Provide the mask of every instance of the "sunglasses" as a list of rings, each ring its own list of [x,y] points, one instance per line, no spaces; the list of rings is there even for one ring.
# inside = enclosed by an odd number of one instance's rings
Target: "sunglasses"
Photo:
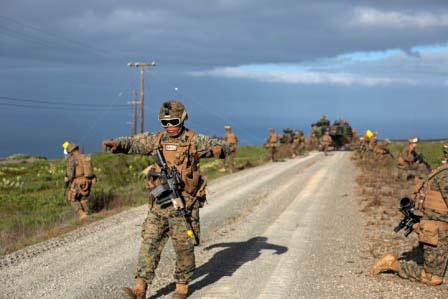
[[[160,120],[161,125],[166,128],[170,123],[171,125],[171,126],[175,127],[180,125],[181,121],[180,122],[180,118],[174,118],[172,119],[164,119]]]

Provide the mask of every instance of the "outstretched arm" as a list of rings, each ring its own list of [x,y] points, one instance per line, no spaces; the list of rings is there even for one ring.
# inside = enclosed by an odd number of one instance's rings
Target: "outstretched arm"
[[[229,146],[225,141],[216,137],[211,137],[201,134],[195,134],[194,139],[195,144],[199,157],[199,158],[212,157],[223,158],[228,155],[230,151]]]
[[[104,141],[102,143],[102,147],[105,152],[109,148],[114,153],[139,154],[151,154],[154,148],[154,145],[156,141],[157,133],[146,132],[132,136],[126,136]]]

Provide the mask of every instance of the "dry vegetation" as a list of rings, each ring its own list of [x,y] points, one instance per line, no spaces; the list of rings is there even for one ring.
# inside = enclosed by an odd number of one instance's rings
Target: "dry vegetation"
[[[404,180],[400,180],[394,177],[394,165],[390,158],[382,162],[375,161],[368,155],[365,159],[357,160],[357,164],[361,170],[361,172],[357,179],[358,186],[357,191],[363,203],[363,208],[361,211],[365,214],[367,221],[366,236],[369,241],[369,252],[373,258],[377,258],[388,252],[398,254],[412,247],[416,243],[415,234],[411,234],[407,239],[403,236],[402,232],[396,233],[393,230],[402,218],[402,214],[398,210],[399,201],[404,195],[408,194],[412,185]]]

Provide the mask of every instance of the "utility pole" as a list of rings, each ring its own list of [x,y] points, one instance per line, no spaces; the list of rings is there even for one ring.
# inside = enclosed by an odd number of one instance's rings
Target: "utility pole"
[[[128,104],[133,105],[134,105],[134,109],[132,125],[132,134],[135,135],[137,134],[137,114],[138,106],[140,103],[140,101],[138,101],[138,95],[137,91],[135,91],[133,92],[134,96],[134,101],[129,101]]]
[[[145,132],[144,131],[144,67],[152,67],[156,66],[156,65],[155,61],[154,61],[150,63],[140,62],[129,62],[128,65],[130,67],[139,67],[140,69],[140,109],[141,133]]]

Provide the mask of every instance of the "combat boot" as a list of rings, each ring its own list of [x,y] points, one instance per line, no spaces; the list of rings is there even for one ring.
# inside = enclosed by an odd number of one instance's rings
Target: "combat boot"
[[[187,298],[188,294],[188,284],[186,283],[176,283],[176,289],[172,297],[172,299],[183,299]]]
[[[84,218],[88,217],[88,215],[85,211],[80,209],[79,211],[78,209],[78,216],[79,220],[86,219]]]
[[[370,271],[371,275],[376,275],[383,272],[388,271],[398,272],[400,268],[400,264],[396,257],[391,254],[386,254],[386,255],[381,258],[381,259],[377,260],[371,268]]]
[[[123,298],[130,299],[146,299],[146,297],[147,283],[143,280],[141,278],[137,278],[136,281],[134,288],[122,288],[123,294]]]
[[[443,280],[443,278],[439,276],[430,274],[431,273],[426,273],[425,270],[422,270],[421,278],[421,282],[425,284],[435,286],[433,285],[438,285],[442,284]]]

